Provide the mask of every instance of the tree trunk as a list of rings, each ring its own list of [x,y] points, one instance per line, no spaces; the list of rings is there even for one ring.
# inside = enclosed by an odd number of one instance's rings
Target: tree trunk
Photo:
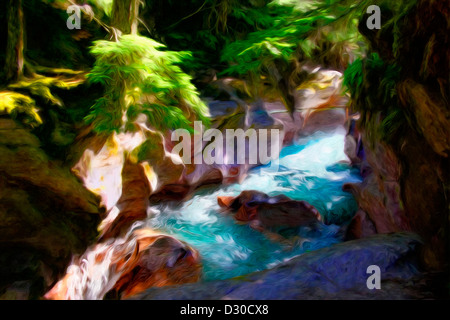
[[[112,11],[112,26],[120,30],[124,34],[137,34],[138,30],[138,21],[140,0],[114,0]]]
[[[8,26],[7,43],[6,53],[5,74],[6,80],[10,82],[18,80],[23,75],[24,59],[24,28],[22,0],[9,0],[7,4],[7,22]]]

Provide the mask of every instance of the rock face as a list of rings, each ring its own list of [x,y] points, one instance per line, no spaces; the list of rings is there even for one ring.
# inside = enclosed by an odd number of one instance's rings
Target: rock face
[[[422,260],[430,270],[441,270],[449,265],[449,241],[450,235],[448,189],[450,178],[450,121],[448,99],[450,54],[448,54],[449,38],[448,19],[449,21],[448,1],[434,1],[418,0],[402,17],[398,22],[399,32],[410,36],[392,40],[392,24],[386,23],[386,30],[368,31],[361,22],[360,29],[384,62],[389,65],[399,67],[394,94],[395,99],[383,104],[379,98],[383,93],[378,82],[370,82],[370,76],[364,77],[362,101],[355,101],[358,110],[370,110],[370,115],[360,127],[365,150],[366,160],[363,164],[366,178],[362,184],[345,187],[354,193],[361,209],[349,231],[349,236],[358,238],[374,232],[387,233],[402,230],[411,230],[421,235],[425,242]],[[394,117],[388,129],[397,130],[395,134],[386,133],[386,111],[394,104],[398,104],[397,113],[404,115],[399,119]],[[377,109],[372,111],[373,105],[369,101],[377,101]]]
[[[119,212],[113,221],[104,223],[103,231],[100,239],[114,238],[125,235],[134,222],[143,220],[147,218],[149,203],[149,199],[152,189],[146,176],[144,167],[137,163],[133,163],[128,159],[126,159],[122,171],[122,191],[121,196],[117,202],[116,206]]]
[[[417,270],[418,250],[421,244],[420,240],[416,235],[407,233],[399,233],[387,235],[378,235],[363,239],[341,243],[330,247],[306,253],[272,269],[255,273],[234,279],[161,288],[153,288],[133,298],[138,299],[260,299],[396,299],[427,298],[427,294],[414,287],[413,279],[421,274]],[[367,268],[371,265],[376,265],[380,268],[381,284],[381,290],[370,290],[367,286],[368,275]]]
[[[358,234],[354,234],[355,238],[371,234],[371,230],[375,229],[377,233],[386,233],[411,230],[403,208],[400,191],[400,165],[394,153],[390,147],[380,142],[376,146],[374,150],[366,147],[366,156],[365,163],[368,168],[364,181],[360,184],[349,185],[344,185],[344,190],[352,192],[357,200],[360,210],[368,215],[369,220],[365,219],[367,223],[358,226],[364,229],[350,231]],[[354,222],[358,224],[357,219],[364,218],[362,213],[354,218]],[[355,228],[354,223],[350,229]],[[373,227],[369,226],[373,223]]]
[[[9,299],[20,298],[36,298],[42,295],[64,270],[70,260],[72,253],[81,253],[93,241],[97,234],[96,228],[99,222],[99,199],[83,187],[82,183],[69,170],[51,161],[41,149],[39,140],[25,128],[8,118],[0,118],[0,269],[0,294]],[[20,281],[20,286],[15,286],[14,281]]]

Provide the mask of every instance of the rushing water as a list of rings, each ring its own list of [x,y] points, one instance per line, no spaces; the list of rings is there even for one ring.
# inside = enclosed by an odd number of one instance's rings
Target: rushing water
[[[357,208],[356,202],[350,194],[342,191],[342,185],[347,182],[357,182],[361,180],[358,171],[348,166],[348,159],[344,152],[345,129],[339,128],[332,134],[319,132],[298,141],[293,145],[286,147],[281,151],[278,170],[269,166],[254,168],[243,182],[220,187],[215,189],[201,189],[189,200],[180,204],[175,203],[151,208],[157,213],[146,222],[150,227],[158,229],[188,243],[200,252],[204,269],[204,280],[225,279],[268,268],[302,253],[331,245],[340,241],[339,225],[350,220]],[[244,190],[259,190],[271,195],[285,194],[295,200],[306,200],[317,208],[326,224],[314,231],[306,228],[285,231],[284,236],[298,236],[294,246],[288,246],[269,240],[261,233],[252,229],[247,225],[238,224],[231,216],[222,212],[217,203],[217,196],[235,196]]]

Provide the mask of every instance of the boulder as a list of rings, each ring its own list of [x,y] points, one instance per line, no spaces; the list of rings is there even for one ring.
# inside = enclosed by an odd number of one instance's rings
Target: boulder
[[[271,269],[231,279],[209,282],[205,282],[161,288],[153,288],[131,298],[141,300],[177,299],[204,300],[212,299],[233,300],[261,300],[340,299],[413,299],[434,297],[428,291],[418,285],[425,276],[419,272],[417,262],[422,240],[417,235],[409,233],[395,233],[387,235],[377,235],[362,239],[345,242],[303,254],[294,258]],[[367,288],[367,281],[371,273],[367,273],[367,268],[372,265],[380,267],[381,289],[377,290]]]
[[[129,297],[139,293],[151,287],[157,287],[194,282],[198,281],[201,275],[201,266],[197,251],[180,241],[170,236],[159,233],[149,229],[145,228],[130,231],[127,235],[120,239],[109,239],[89,248],[82,256],[76,257],[68,269],[66,274],[44,297],[50,300],[68,300],[93,299]]]
[[[250,190],[244,191],[237,197],[218,197],[218,203],[221,207],[225,208],[234,213],[234,218],[239,221],[244,222],[249,222],[251,227],[261,231],[266,230],[274,230],[281,227],[298,227],[303,226],[316,227],[318,222],[321,220],[319,212],[311,205],[305,201],[299,201],[293,200],[283,195],[271,197],[262,192]]]
[[[126,262],[127,266],[112,290],[116,290],[121,298],[126,298],[142,292],[151,287],[161,287],[165,286],[196,282],[200,279],[201,271],[200,257],[197,251],[186,244],[172,237],[156,233],[149,229],[139,229],[135,233],[137,244],[136,254]],[[128,255],[121,254],[121,258]]]

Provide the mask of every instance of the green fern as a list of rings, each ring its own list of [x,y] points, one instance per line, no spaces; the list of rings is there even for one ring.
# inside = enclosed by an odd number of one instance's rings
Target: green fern
[[[200,100],[199,95],[195,87],[191,82],[191,77],[183,72],[178,65],[191,54],[184,52],[165,51],[165,46],[149,38],[133,35],[124,35],[118,42],[98,40],[90,51],[96,58],[95,65],[88,77],[89,83],[99,83],[105,87],[105,94],[93,106],[91,112],[86,118],[87,123],[93,123],[96,131],[108,133],[122,129],[132,130],[133,123],[139,114],[146,114],[148,123],[151,127],[162,130],[182,128],[190,128],[192,120],[198,119],[209,125],[207,106]],[[127,119],[124,124],[122,120],[124,113]]]

